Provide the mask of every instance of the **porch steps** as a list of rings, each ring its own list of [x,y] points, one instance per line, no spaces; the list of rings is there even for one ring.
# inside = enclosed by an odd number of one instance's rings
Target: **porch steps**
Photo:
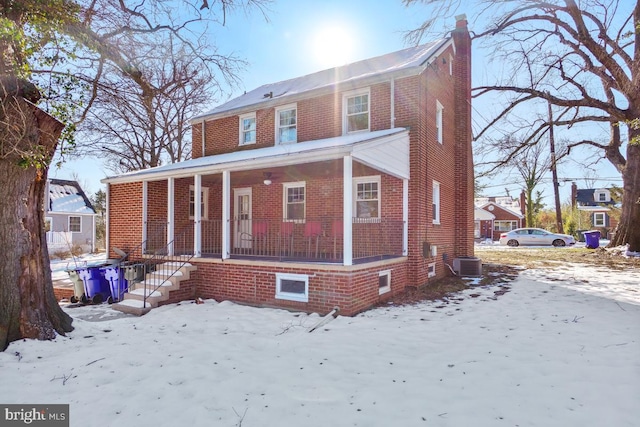
[[[190,272],[196,270],[197,267],[189,263],[183,264],[179,262],[168,262],[157,266],[155,271],[148,273],[143,281],[135,284],[129,288],[129,291],[123,295],[123,300],[112,305],[112,308],[122,312],[141,316],[147,313],[153,308],[157,307],[159,303],[168,299],[170,291],[176,290],[180,289],[180,282],[190,278]],[[143,303],[146,295],[146,305]]]

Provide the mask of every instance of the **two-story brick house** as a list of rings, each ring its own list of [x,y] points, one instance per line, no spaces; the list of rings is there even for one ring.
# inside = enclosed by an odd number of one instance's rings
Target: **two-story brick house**
[[[196,297],[322,312],[339,305],[341,314],[353,315],[408,287],[419,287],[446,275],[454,258],[473,256],[473,175],[470,92],[471,45],[465,16],[460,16],[450,37],[400,51],[286,81],[264,85],[192,119],[194,159],[104,179],[108,186],[108,246],[128,252],[161,253],[175,257],[188,255],[195,270],[164,302]]]

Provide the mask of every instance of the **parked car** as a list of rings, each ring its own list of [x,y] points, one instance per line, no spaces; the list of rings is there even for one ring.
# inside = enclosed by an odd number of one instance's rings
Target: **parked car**
[[[505,233],[501,233],[499,241],[501,245],[517,246],[522,245],[552,245],[558,247],[569,245],[574,245],[576,242],[574,237],[569,235],[552,233],[546,230],[537,228],[518,228]]]

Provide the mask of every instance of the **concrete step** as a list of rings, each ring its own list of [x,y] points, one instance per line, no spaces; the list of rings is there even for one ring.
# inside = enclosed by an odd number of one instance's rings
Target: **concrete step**
[[[113,309],[125,313],[141,316],[149,312],[153,308],[148,302],[144,308],[143,306],[143,302],[138,300],[130,299],[125,299],[117,303],[112,304],[111,307]]]

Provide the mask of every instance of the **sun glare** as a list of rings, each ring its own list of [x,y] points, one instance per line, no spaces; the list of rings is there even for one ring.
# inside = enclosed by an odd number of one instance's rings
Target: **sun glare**
[[[324,68],[328,68],[345,64],[351,61],[353,45],[352,39],[348,32],[336,26],[324,28],[315,35],[313,42],[313,50],[316,61]]]

